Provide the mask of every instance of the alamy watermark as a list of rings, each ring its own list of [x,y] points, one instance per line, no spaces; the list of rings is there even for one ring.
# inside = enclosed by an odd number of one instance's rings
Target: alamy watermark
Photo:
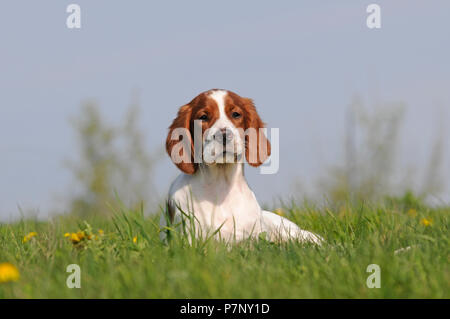
[[[67,28],[72,29],[81,29],[81,9],[80,5],[76,4],[69,4],[66,9],[66,11],[69,15],[66,20],[66,24]],[[369,4],[366,9],[366,13],[370,13],[369,14],[366,19],[366,24],[369,29],[377,29],[381,28],[381,9],[380,5],[376,4]]]
[[[381,288],[381,269],[379,265],[375,264],[371,264],[367,266],[366,271],[367,272],[372,274],[367,277],[366,284],[369,289],[370,288]]]
[[[66,24],[67,28],[72,29],[80,29],[81,27],[81,7],[77,4],[71,4],[67,6],[66,11],[68,13],[70,13],[66,20]]]
[[[379,5],[377,4],[370,4],[369,6],[368,4],[366,11],[369,15],[366,20],[366,24],[369,29],[377,29],[381,28],[381,9]]]
[[[81,288],[81,269],[79,265],[75,264],[71,264],[67,266],[66,271],[66,272],[71,273],[68,277],[67,276],[66,283],[67,287],[71,289],[76,288]]]
[[[225,133],[211,128],[202,131],[201,121],[195,119],[192,131],[184,127],[174,128],[170,133],[169,140],[174,142],[169,151],[169,155],[175,164],[185,163],[190,164],[197,164],[204,163],[208,165],[212,164],[241,163],[245,161],[251,165],[258,166],[265,162],[267,164],[260,167],[261,174],[274,174],[278,172],[280,159],[279,148],[279,128],[270,128],[271,142],[267,138],[267,128],[262,128],[256,129],[252,127],[246,129],[238,128],[227,128]]]

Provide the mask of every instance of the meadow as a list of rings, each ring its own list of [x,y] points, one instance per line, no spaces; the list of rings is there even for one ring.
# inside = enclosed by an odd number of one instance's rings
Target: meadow
[[[0,298],[450,298],[449,240],[449,207],[434,208],[397,201],[384,201],[377,204],[344,204],[335,208],[302,204],[289,203],[275,211],[289,218],[305,229],[317,232],[327,241],[321,247],[293,242],[283,243],[270,243],[261,236],[258,240],[242,242],[231,246],[212,240],[195,240],[191,246],[183,235],[175,234],[167,244],[159,240],[159,214],[145,216],[142,209],[130,210],[123,207],[109,217],[93,215],[81,218],[73,215],[59,215],[47,221],[23,220],[9,224],[0,224],[0,271]],[[68,288],[65,281],[70,274],[65,269],[70,264],[79,264],[81,271],[81,288]],[[381,270],[381,288],[368,288],[366,281],[370,274],[366,268],[371,264],[378,264]]]

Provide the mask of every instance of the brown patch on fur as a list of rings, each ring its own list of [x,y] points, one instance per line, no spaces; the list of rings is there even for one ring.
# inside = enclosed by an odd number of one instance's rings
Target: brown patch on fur
[[[255,105],[251,99],[242,97],[232,92],[228,91],[228,96],[231,102],[226,102],[227,115],[236,127],[241,128],[245,131],[250,128],[255,129],[257,135],[256,147],[250,147],[249,139],[249,135],[245,135],[245,149],[247,162],[252,166],[256,167],[259,166],[267,160],[271,153],[271,146],[264,133],[260,129],[264,128],[265,124],[258,115]],[[242,116],[236,119],[231,116],[234,111],[240,112],[241,109],[243,112]],[[251,162],[251,159],[256,159],[256,161]]]
[[[184,147],[191,150],[190,159],[188,157],[189,154],[184,155],[182,149],[179,154],[183,158],[182,162],[175,164],[180,170],[187,174],[195,174],[199,164],[194,162],[195,153],[194,144],[194,121],[199,120],[201,116],[206,115],[207,119],[201,121],[202,129],[202,136],[198,138],[202,144],[202,137],[204,132],[212,126],[219,117],[219,111],[217,103],[212,99],[208,97],[209,94],[212,90],[201,93],[190,102],[179,109],[178,114],[169,128],[169,132],[166,141],[166,150],[170,157],[172,153],[172,148],[180,142],[180,137],[172,140],[172,133],[175,128],[185,128],[188,136],[188,141],[184,141],[185,143]]]
[[[193,174],[197,168],[193,161],[194,143],[191,134],[189,133],[190,129],[190,122],[192,111],[192,107],[188,104],[181,107],[178,112],[177,116],[174,120],[169,128],[169,132],[166,141],[166,151],[172,159],[172,150],[174,146],[181,142],[183,143],[183,147],[180,149],[178,154],[183,160],[179,163],[174,164],[182,171],[187,174]],[[186,128],[186,135],[180,135],[172,139],[173,131],[178,128]],[[191,154],[187,154],[186,150],[190,149]]]

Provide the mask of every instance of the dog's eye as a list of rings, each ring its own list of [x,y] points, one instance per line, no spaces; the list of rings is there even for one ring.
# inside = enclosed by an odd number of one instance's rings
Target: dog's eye
[[[209,117],[205,114],[202,115],[198,118],[203,121],[206,121],[208,118]]]
[[[241,117],[241,114],[237,112],[233,112],[232,115],[232,117],[236,119]]]

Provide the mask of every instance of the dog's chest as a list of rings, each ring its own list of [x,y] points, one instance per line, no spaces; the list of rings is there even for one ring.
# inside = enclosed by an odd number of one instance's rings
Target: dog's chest
[[[220,236],[225,238],[236,237],[236,239],[241,239],[260,232],[261,224],[261,209],[253,193],[244,180],[229,184],[219,182],[209,185],[193,182],[185,188],[184,192],[191,194],[190,198],[192,211],[202,227],[214,231],[220,228]]]

